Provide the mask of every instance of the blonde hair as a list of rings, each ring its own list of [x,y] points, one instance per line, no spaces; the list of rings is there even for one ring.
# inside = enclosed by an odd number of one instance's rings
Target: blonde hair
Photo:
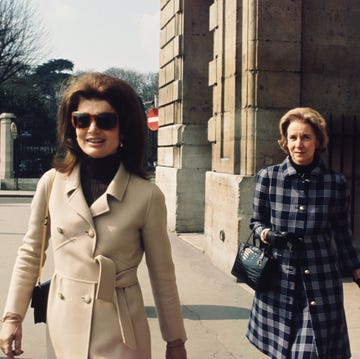
[[[311,125],[314,131],[319,144],[319,145],[316,151],[320,153],[326,151],[327,146],[329,141],[326,124],[325,120],[319,112],[311,108],[307,107],[300,107],[289,110],[280,120],[279,125],[279,129],[281,137],[278,141],[279,145],[284,152],[288,154],[289,152],[287,146],[287,131],[289,126],[291,122],[296,121],[302,121]]]

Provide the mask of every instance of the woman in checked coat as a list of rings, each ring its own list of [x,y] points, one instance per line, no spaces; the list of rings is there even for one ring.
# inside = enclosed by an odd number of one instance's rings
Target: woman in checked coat
[[[282,163],[260,170],[257,176],[254,198],[254,210],[250,226],[254,233],[265,243],[270,243],[277,266],[277,272],[273,276],[271,290],[263,292],[257,291],[253,302],[246,336],[257,348],[270,357],[276,359],[347,359],[351,356],[343,303],[342,273],[340,269],[352,274],[355,281],[359,284],[360,278],[360,263],[352,243],[352,237],[347,217],[347,198],[345,177],[326,168],[318,155],[327,148],[328,139],[325,120],[318,112],[310,108],[295,108],[285,114],[279,123],[281,138],[278,143],[288,155]]]
[[[144,253],[149,273],[163,337],[166,343],[166,359],[187,359],[184,344],[186,339],[167,230],[164,196],[157,186],[146,180],[143,169],[145,149],[145,118],[141,103],[132,88],[125,82],[117,78],[95,73],[90,73],[74,79],[64,94],[60,107],[58,128],[60,144],[64,146],[65,155],[55,161],[55,170],[48,171],[40,180],[33,200],[28,230],[18,254],[11,281],[0,336],[0,347],[9,359],[22,353],[21,338],[21,323],[25,315],[37,277],[40,259],[41,234],[50,181],[54,178],[49,202],[50,224],[49,236],[52,243],[54,258],[54,274],[52,278],[48,302],[47,321],[50,341],[57,359],[151,359],[150,335],[141,291],[136,272]]]

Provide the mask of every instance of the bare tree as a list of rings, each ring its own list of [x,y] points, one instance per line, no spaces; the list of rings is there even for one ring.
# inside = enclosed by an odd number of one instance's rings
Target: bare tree
[[[135,90],[141,99],[146,102],[154,100],[154,96],[158,94],[158,79],[159,75],[155,72],[144,73],[133,70],[124,69],[120,68],[113,67],[106,70],[105,73],[109,75],[117,77],[128,82]]]
[[[28,0],[0,0],[0,84],[27,70],[39,58],[42,41],[43,36],[42,27],[37,20],[36,13]]]

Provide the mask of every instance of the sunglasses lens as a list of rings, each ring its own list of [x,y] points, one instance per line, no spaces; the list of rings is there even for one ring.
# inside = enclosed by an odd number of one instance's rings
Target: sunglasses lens
[[[99,129],[106,130],[110,130],[116,127],[118,120],[116,113],[100,113],[95,115],[91,115],[87,113],[75,112],[72,115],[72,123],[75,128],[80,128],[84,129],[89,127],[92,119],[95,119],[96,125]]]
[[[72,115],[73,121],[73,123],[74,127],[79,128],[85,128],[89,127],[91,119],[89,114],[83,113],[75,113]]]
[[[117,124],[117,115],[113,113],[101,113],[97,115],[96,116],[96,122],[97,126],[99,129],[108,130],[113,129]]]

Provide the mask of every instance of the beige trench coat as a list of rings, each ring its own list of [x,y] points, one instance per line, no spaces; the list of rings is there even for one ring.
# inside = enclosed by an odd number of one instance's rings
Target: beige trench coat
[[[144,253],[146,260],[163,337],[166,342],[180,338],[186,340],[167,230],[165,201],[162,193],[156,185],[128,173],[122,164],[105,193],[88,208],[80,185],[79,166],[68,176],[56,173],[49,204],[51,238],[54,256],[54,271],[49,297],[47,319],[49,334],[57,359],[119,358],[124,359],[147,359],[151,357],[149,329],[140,287],[135,273]],[[52,169],[40,179],[32,204],[29,226],[22,246],[19,250],[10,285],[5,312],[13,312],[25,315],[37,276],[43,219],[48,188]]]

